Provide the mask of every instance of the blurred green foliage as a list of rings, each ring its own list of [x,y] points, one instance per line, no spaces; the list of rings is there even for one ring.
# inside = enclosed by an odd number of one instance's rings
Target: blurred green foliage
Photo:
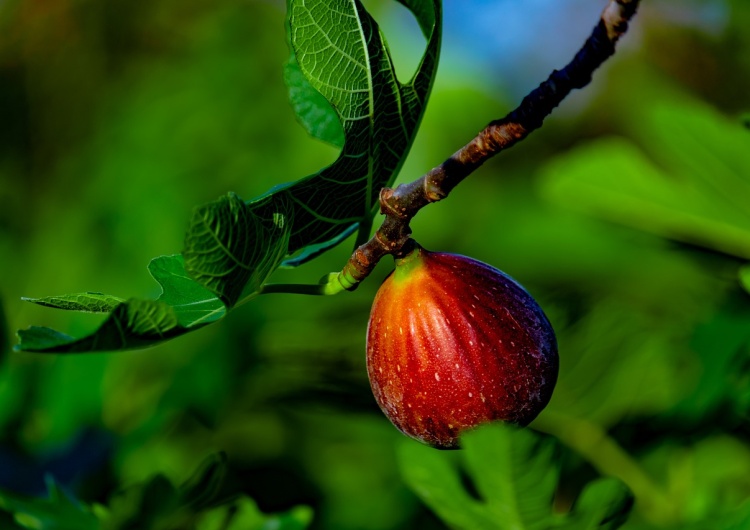
[[[283,2],[223,0],[211,3],[169,0],[147,3],[58,0],[43,3],[0,0],[0,259],[2,264],[0,344],[0,491],[4,489],[0,528],[24,528],[8,514],[8,498],[68,514],[102,514],[92,507],[142,502],[146,486],[173,493],[207,455],[224,450],[229,456],[218,499],[236,498],[236,520],[263,521],[263,515],[310,505],[315,529],[446,528],[409,480],[411,461],[400,467],[399,458],[421,449],[398,433],[379,412],[370,393],[364,365],[364,338],[370,303],[390,264],[385,262],[356,292],[321,298],[271,294],[252,301],[217,324],[154,349],[115,355],[49,356],[10,352],[10,331],[39,322],[78,336],[93,329],[101,317],[48,310],[19,298],[93,290],[125,297],[159,295],[144,269],[153,256],[179,252],[192,208],[233,190],[247,197],[314,172],[336,159],[336,148],[311,140],[295,120],[282,79],[286,50]],[[467,254],[505,270],[529,288],[547,312],[560,338],[561,375],[553,400],[532,428],[557,438],[563,447],[553,507],[561,514],[586,500],[584,486],[601,475],[614,476],[633,492],[636,504],[623,529],[743,529],[750,525],[750,309],[749,236],[750,134],[741,118],[750,110],[750,5],[744,0],[696,0],[679,4],[645,1],[617,56],[595,75],[593,84],[564,103],[539,132],[479,170],[442,203],[423,209],[413,223],[414,235],[426,248]],[[492,83],[441,67],[419,136],[400,178],[410,181],[450,155],[488,121],[514,106]],[[346,244],[300,268],[276,273],[280,282],[311,282],[343,265],[350,246]],[[728,13],[719,28],[692,27],[680,13],[696,6],[713,6]],[[405,13],[388,1],[367,3],[386,22]],[[222,528],[227,504],[216,507],[205,529]],[[385,32],[398,53],[401,36]],[[602,5],[590,1],[592,23]],[[45,476],[55,478],[49,499]],[[432,460],[458,458],[436,452]]]

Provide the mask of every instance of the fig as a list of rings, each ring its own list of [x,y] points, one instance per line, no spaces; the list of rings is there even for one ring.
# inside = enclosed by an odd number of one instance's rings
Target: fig
[[[367,369],[374,397],[385,415],[403,433],[424,443],[442,449],[457,448],[461,432],[487,422],[502,421],[524,426],[533,420],[549,402],[557,379],[558,369],[557,343],[551,324],[535,300],[520,284],[496,268],[468,257],[449,253],[431,252],[417,246],[414,250],[396,262],[395,270],[385,279],[374,299],[367,332]]]

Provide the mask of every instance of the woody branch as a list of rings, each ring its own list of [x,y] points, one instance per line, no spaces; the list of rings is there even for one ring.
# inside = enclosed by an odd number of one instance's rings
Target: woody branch
[[[593,32],[571,62],[561,70],[554,70],[548,78],[524,98],[518,107],[503,118],[489,123],[476,137],[441,164],[413,182],[402,184],[394,189],[382,188],[380,195],[381,213],[385,215],[385,220],[372,238],[355,250],[342,271],[337,274],[337,280],[345,289],[352,290],[373,270],[380,259],[389,253],[399,258],[412,248],[410,222],[419,210],[429,204],[443,199],[466,177],[492,157],[516,144],[542,125],[544,120],[572,90],[582,88],[589,84],[594,71],[615,52],[615,44],[627,30],[629,22],[636,12],[640,0],[610,0]]]

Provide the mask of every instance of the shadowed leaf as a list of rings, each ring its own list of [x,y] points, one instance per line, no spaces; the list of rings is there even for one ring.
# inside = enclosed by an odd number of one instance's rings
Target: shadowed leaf
[[[454,452],[442,452],[407,441],[401,449],[400,464],[407,484],[433,511],[451,527],[462,529],[515,530],[546,530],[551,528],[590,529],[598,528],[615,529],[623,524],[632,505],[632,497],[626,487],[613,478],[592,483],[587,487],[573,511],[563,516],[554,513],[552,504],[558,480],[559,470],[558,446],[553,439],[539,435],[530,430],[503,424],[495,424],[478,428],[462,437],[463,452],[459,463]],[[471,495],[462,482],[459,466],[463,466],[478,492],[478,499]]]

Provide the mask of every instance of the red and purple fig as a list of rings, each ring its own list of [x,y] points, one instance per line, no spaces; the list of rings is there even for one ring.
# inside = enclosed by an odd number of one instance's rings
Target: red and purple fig
[[[529,293],[513,279],[491,266],[464,256],[429,251],[418,247],[396,263],[395,271],[382,283],[373,303],[367,334],[367,369],[375,399],[390,421],[406,435],[438,448],[456,448],[461,432],[484,423],[501,420],[524,426],[532,421],[549,402],[558,375],[558,356],[555,334],[543,311]]]

